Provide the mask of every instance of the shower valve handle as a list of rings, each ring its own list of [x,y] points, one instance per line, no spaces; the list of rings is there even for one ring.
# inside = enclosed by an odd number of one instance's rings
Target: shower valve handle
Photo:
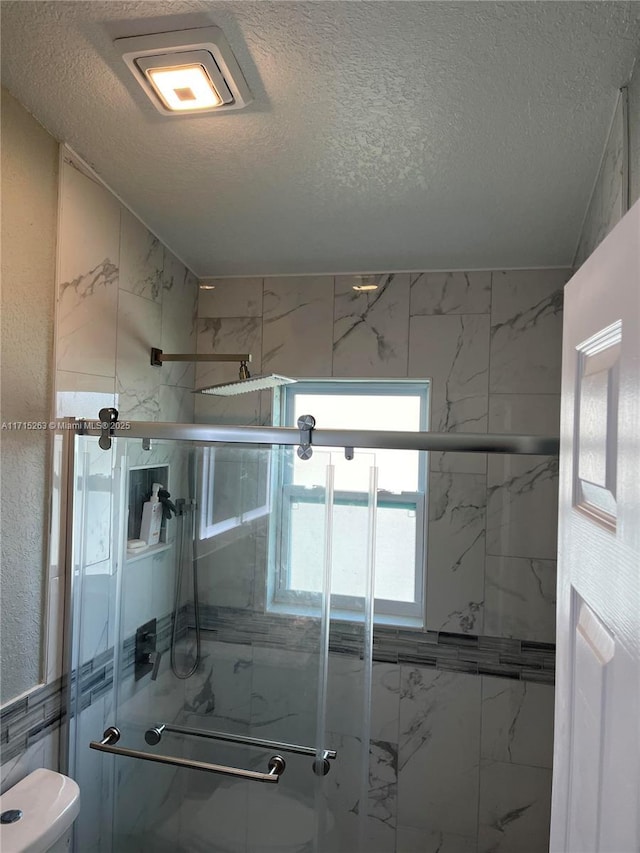
[[[159,671],[160,664],[162,656],[162,652],[154,651],[148,654],[148,662],[153,665],[153,669],[151,675],[151,680],[154,681],[157,679]]]

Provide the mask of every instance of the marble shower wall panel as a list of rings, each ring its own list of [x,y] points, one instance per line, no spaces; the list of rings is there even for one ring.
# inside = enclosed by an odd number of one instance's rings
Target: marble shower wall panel
[[[120,204],[103,186],[80,172],[75,166],[65,161],[61,174],[61,213],[59,227],[58,295],[56,341],[57,370],[109,377],[115,377],[116,340],[120,243]]]
[[[59,225],[58,299],[56,329],[57,372],[56,383],[56,407],[58,416],[96,416],[100,406],[115,405],[121,412],[121,419],[154,420],[193,419],[193,402],[176,388],[193,390],[194,365],[179,363],[152,369],[149,363],[151,346],[159,346],[168,352],[196,352],[195,322],[198,291],[197,279],[105,187],[83,171],[83,167],[66,157],[61,174],[61,209]]]
[[[481,764],[479,812],[478,853],[547,853],[549,846],[550,807],[551,795],[551,770],[545,768],[512,764],[504,762],[483,760]]]
[[[489,361],[489,314],[450,314],[446,315],[418,315],[411,317],[409,345],[409,376],[419,378],[429,377],[432,381],[430,392],[430,430],[446,432],[487,432]],[[431,453],[430,458],[431,471],[454,471],[458,473],[485,473],[487,457],[483,454],[459,454]]]
[[[492,284],[491,331],[491,364],[489,388],[491,394],[557,394],[560,389],[563,287],[569,277],[566,270],[499,271],[493,274]]]
[[[550,685],[521,682],[515,680],[482,676],[482,710],[481,759],[552,769],[553,752],[554,688]]]
[[[398,764],[398,825],[471,838],[476,837],[479,779],[481,680],[473,675],[441,672],[418,667],[401,666],[399,759]]]
[[[427,624],[431,630],[482,634],[484,589],[486,507],[486,475],[433,473],[430,477],[427,576]]]
[[[439,272],[412,274],[410,282],[410,316],[422,315],[467,314],[489,314],[491,306],[491,272],[487,271],[477,272]]]
[[[489,457],[487,480],[487,528],[486,543],[488,555],[534,558],[555,561],[557,552],[558,458],[546,456],[507,456],[501,458]]]
[[[157,237],[147,230],[143,224],[127,209],[122,209],[121,216],[120,275],[120,288],[145,299],[160,303],[162,299],[164,260],[164,247]]]
[[[118,304],[117,341],[117,357],[116,361],[118,406],[121,420],[156,421],[160,419],[160,387],[161,371],[165,369],[151,366],[149,358],[150,342],[160,340],[162,319],[162,305],[121,289]]]
[[[194,275],[165,247],[164,258],[162,300],[163,301],[161,347],[166,353],[195,353],[197,342],[197,316],[198,282]],[[162,384],[194,389],[195,364],[187,362],[169,362],[161,367]]]
[[[536,642],[555,643],[556,561],[530,558],[488,556],[486,557],[484,603],[484,633],[489,636],[512,637]]]
[[[56,415],[95,418],[102,406],[116,406],[122,419],[193,421],[193,365],[150,367],[150,347],[159,346],[170,352],[196,352],[195,318],[198,290],[197,280],[107,189],[88,174],[85,167],[66,152],[61,174],[56,331]],[[114,452],[108,453],[91,446],[84,455],[89,475],[84,504],[87,514],[80,614],[80,661],[88,661],[116,646],[117,572],[122,570],[114,560],[113,524]],[[112,788],[99,782],[91,755],[83,746],[113,722],[113,687],[98,684],[91,705],[78,716],[79,745],[77,775],[86,789],[87,809],[80,828],[83,850],[101,850],[101,825],[92,813],[92,801],[97,808]],[[175,567],[168,554],[152,557],[147,573],[142,565],[139,572],[127,572],[124,585],[130,581],[124,617],[132,629],[138,626],[148,604],[149,616],[164,616],[171,610]],[[151,454],[140,452],[139,464],[150,464]],[[175,484],[181,480],[177,465],[172,470]]]
[[[263,278],[235,278],[233,279],[216,279],[209,281],[203,281],[199,297],[198,316],[204,318],[262,317],[263,312]]]
[[[413,377],[430,377],[433,381],[431,405],[431,429],[440,432],[486,432],[488,408],[489,347],[489,324],[487,315],[452,315],[415,316],[411,319],[410,334],[409,375]]]
[[[403,377],[407,375],[409,307],[409,274],[389,274],[374,277],[379,289],[371,292],[355,292],[353,286],[360,284],[362,277],[354,276],[335,276],[335,284],[333,343],[333,375],[337,377],[353,377],[372,378]]]
[[[306,276],[302,277],[274,278],[265,279],[264,288],[263,331],[263,369],[266,374],[273,372],[296,377],[324,377],[332,375],[334,292],[334,276]]]
[[[256,376],[262,374],[262,321],[260,317],[250,316],[200,318],[197,322],[197,353],[204,354],[246,353],[253,355],[249,370]],[[221,397],[195,394],[196,419],[200,422],[222,423],[254,425],[260,421],[260,395],[255,393],[226,397]],[[200,388],[227,382],[236,382],[239,377],[239,362],[219,363],[197,363],[195,388]]]

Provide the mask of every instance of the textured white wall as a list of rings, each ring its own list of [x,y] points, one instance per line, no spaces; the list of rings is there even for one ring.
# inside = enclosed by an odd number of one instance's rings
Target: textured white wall
[[[2,241],[1,352],[2,358],[1,421],[49,421],[52,402],[53,328],[58,166],[58,144],[6,90],[2,89]],[[6,701],[36,684],[41,677],[42,622],[48,495],[48,461],[49,433],[45,430],[3,430],[1,435],[2,469],[1,557],[0,572],[2,591],[1,702]]]

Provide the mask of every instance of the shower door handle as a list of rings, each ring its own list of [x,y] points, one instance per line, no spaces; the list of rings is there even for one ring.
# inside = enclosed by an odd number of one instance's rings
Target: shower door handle
[[[120,738],[120,731],[114,725],[105,730],[102,740],[89,742],[90,748],[107,753],[190,769],[206,771],[239,778],[268,783],[278,783],[279,779],[286,767],[286,761],[279,755],[272,755],[268,762],[268,773],[261,772],[228,766],[170,756],[157,755],[137,750],[116,746]]]

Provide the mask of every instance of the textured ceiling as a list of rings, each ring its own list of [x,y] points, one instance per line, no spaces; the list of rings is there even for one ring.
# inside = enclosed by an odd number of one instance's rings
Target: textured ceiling
[[[2,2],[2,81],[56,137],[69,143],[177,254],[200,275],[564,265],[570,263],[600,160],[618,89],[629,77],[640,43],[640,3],[612,2],[182,2],[66,2]],[[256,100],[238,113],[178,118],[161,117],[134,82],[112,43],[115,37],[214,23],[224,29]]]

